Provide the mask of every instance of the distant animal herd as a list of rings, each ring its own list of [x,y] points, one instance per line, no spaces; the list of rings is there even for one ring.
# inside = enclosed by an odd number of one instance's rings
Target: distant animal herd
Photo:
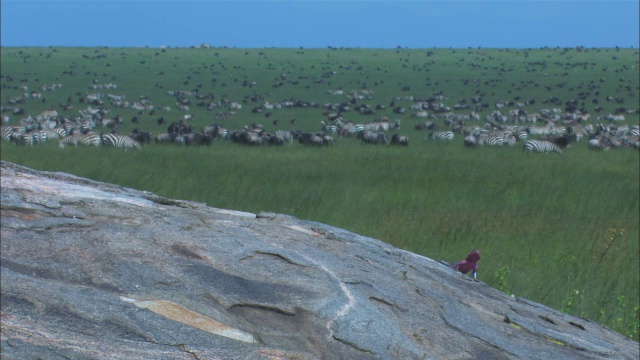
[[[20,145],[34,146],[55,139],[60,147],[89,145],[141,150],[149,144],[169,144],[189,146],[211,145],[213,141],[227,141],[237,144],[255,146],[283,146],[294,143],[311,146],[330,146],[339,138],[359,140],[363,144],[402,146],[410,146],[409,136],[389,133],[401,126],[401,119],[391,121],[385,117],[381,117],[370,123],[354,123],[343,119],[342,114],[329,114],[326,120],[320,121],[319,131],[283,130],[265,131],[263,125],[256,123],[237,129],[228,129],[220,124],[213,124],[197,129],[191,124],[186,116],[168,124],[166,133],[155,134],[137,129],[128,134],[119,134],[120,116],[106,117],[110,112],[105,106],[96,111],[89,106],[76,117],[59,116],[56,111],[47,111],[34,117],[28,116],[20,118],[13,126],[8,116],[3,117],[2,139]],[[427,136],[419,135],[420,141],[451,141],[460,136],[467,147],[489,146],[512,147],[521,142],[524,152],[555,152],[563,155],[565,149],[573,143],[586,143],[590,150],[622,149],[627,148],[640,149],[640,130],[637,125],[627,126],[622,115],[607,115],[598,123],[584,123],[590,115],[577,113],[563,113],[561,109],[553,108],[534,114],[524,114],[521,110],[504,115],[497,109],[482,120],[477,120],[477,113],[465,114],[446,112],[433,115],[433,119],[414,125],[416,133],[427,131]]]
[[[376,96],[372,90],[326,90],[331,96],[346,97],[344,102],[319,104],[313,101],[291,100],[272,102],[263,99],[223,100],[216,101],[212,95],[191,91],[166,90],[166,94],[175,98],[175,108],[185,113],[168,119],[171,106],[155,105],[150,97],[141,95],[134,101],[127,100],[125,96],[116,93],[118,86],[114,83],[102,83],[96,80],[88,86],[90,91],[76,92],[78,104],[82,104],[76,115],[67,115],[73,108],[73,95],[58,107],[65,115],[60,114],[54,107],[37,115],[26,114],[21,104],[42,99],[44,92],[59,91],[64,87],[64,83],[46,84],[32,90],[22,84],[23,95],[8,99],[2,107],[2,140],[25,146],[33,146],[55,140],[60,147],[98,146],[140,150],[148,146],[174,145],[181,146],[211,145],[215,140],[250,146],[290,146],[295,143],[314,147],[331,146],[338,141],[358,141],[365,145],[373,145],[406,147],[417,142],[406,132],[398,133],[404,118],[410,117],[415,124],[413,130],[420,142],[445,142],[460,138],[465,146],[471,148],[484,146],[507,147],[521,146],[523,151],[564,154],[567,148],[573,144],[586,144],[590,150],[640,149],[640,130],[638,125],[627,125],[626,116],[637,117],[638,109],[619,108],[613,113],[599,115],[593,119],[591,113],[574,100],[563,102],[552,96],[542,102],[554,105],[563,104],[564,108],[552,106],[531,114],[527,109],[534,101],[496,101],[486,115],[480,115],[491,107],[478,97],[447,104],[448,99],[440,92],[427,97],[401,96],[386,100],[387,104],[368,104]],[[243,111],[268,115],[275,110],[296,108],[317,109],[318,123],[317,131],[297,130],[295,117],[288,122],[292,128],[267,131],[262,123],[253,123],[237,128],[226,128],[225,120]],[[139,115],[166,112],[155,120],[157,124],[166,126],[166,132],[158,133],[137,128],[127,134],[121,134],[120,129],[125,119],[117,113],[122,109],[129,109],[139,113],[127,120],[134,124],[141,124]],[[214,122],[198,128],[189,112],[194,105],[214,112]],[[371,116],[387,108],[400,118],[391,119],[387,116],[377,116],[369,122],[356,122],[348,120],[350,112]],[[624,98],[607,96],[605,101],[623,104]],[[250,110],[242,109],[249,101],[261,103]],[[15,80],[3,74],[3,87]],[[246,81],[241,86],[249,88],[256,84]],[[278,120],[272,120],[273,127],[283,126]],[[592,104],[600,104],[597,91]],[[401,102],[410,102],[411,106],[400,106]]]

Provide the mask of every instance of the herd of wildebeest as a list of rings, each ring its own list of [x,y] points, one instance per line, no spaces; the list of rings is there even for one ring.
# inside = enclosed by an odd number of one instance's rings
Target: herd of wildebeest
[[[2,90],[21,91],[21,96],[3,97],[2,114],[2,140],[29,146],[55,140],[60,147],[85,145],[140,149],[150,144],[209,145],[216,141],[255,146],[284,146],[295,143],[311,146],[330,146],[340,139],[353,139],[363,144],[409,146],[411,136],[424,141],[451,141],[460,137],[466,147],[491,146],[511,147],[521,143],[524,151],[561,153],[573,143],[584,143],[591,150],[625,149],[640,149],[640,130],[637,124],[629,125],[628,116],[637,121],[639,109],[625,107],[625,97],[620,93],[602,94],[596,81],[590,81],[577,95],[577,99],[561,99],[551,94],[547,98],[524,100],[517,95],[510,101],[499,100],[489,105],[480,95],[452,103],[443,90],[424,96],[403,94],[392,98],[376,99],[375,91],[367,89],[327,89],[326,93],[339,100],[320,104],[312,100],[301,100],[293,97],[280,101],[270,101],[252,89],[257,83],[245,80],[239,85],[249,91],[244,98],[235,100],[199,91],[201,84],[190,90],[163,90],[173,100],[170,105],[160,105],[144,94],[132,100],[118,91],[118,84],[95,79],[83,89],[67,89],[64,83],[44,84],[29,89],[26,77],[10,75],[11,69],[2,68]],[[317,112],[317,129],[297,130],[296,108]],[[272,130],[267,130],[263,122],[253,122],[237,128],[227,126],[228,120],[244,112],[262,115]],[[69,91],[67,100],[58,104],[47,104],[45,93]],[[195,108],[199,114],[204,110],[212,120],[209,124],[199,127],[193,122]],[[637,87],[626,83],[621,89],[623,94],[633,97],[630,103],[637,104]],[[289,121],[272,120],[271,113],[289,110],[292,115]],[[603,113],[601,102],[616,104],[614,111]],[[535,112],[528,110],[538,101],[548,105]],[[153,119],[154,130],[162,127],[165,131],[155,133],[144,125]],[[367,121],[350,121],[351,114],[358,114],[360,120],[365,117]],[[38,109],[44,106],[47,110],[32,114],[26,109]],[[134,130],[121,133],[126,121]],[[412,133],[398,132],[404,126],[412,127]],[[324,72],[321,77],[332,77],[336,72]],[[284,81],[271,86],[284,86]],[[411,91],[408,87],[400,91]]]

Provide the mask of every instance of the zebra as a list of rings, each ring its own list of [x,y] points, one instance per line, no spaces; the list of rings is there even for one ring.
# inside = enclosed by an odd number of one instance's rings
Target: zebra
[[[640,137],[638,136],[631,136],[633,137],[628,137],[624,139],[623,140],[626,145],[627,146],[628,146],[635,149],[640,149]]]
[[[141,150],[142,148],[139,142],[126,135],[110,134],[101,134],[100,137],[103,145],[111,147],[127,149],[131,148]]]
[[[622,122],[620,121],[625,121],[625,116],[623,115],[619,115],[607,114],[604,119],[607,120],[609,120],[611,122],[615,121]]]
[[[29,146],[42,143],[47,141],[48,137],[47,131],[34,131],[30,132],[24,133],[17,136],[13,135],[13,140],[20,145],[29,145]]]
[[[401,119],[395,119],[393,123],[388,125],[390,129],[394,129],[396,130],[400,129],[401,125]]]
[[[364,130],[367,131],[377,132],[378,131],[384,131],[388,130],[388,123],[378,122],[373,122],[365,124],[364,125]]]
[[[435,131],[428,136],[427,139],[436,140],[448,140],[450,141],[454,139],[454,133],[451,131]]]
[[[41,130],[39,131],[33,132],[32,137],[34,145],[35,144],[42,143],[47,141],[49,137],[49,133],[46,131]]]
[[[376,121],[366,124],[364,124],[364,130],[373,131],[388,131],[391,129],[399,129],[401,120],[400,119],[396,119],[393,124],[388,121],[380,120],[381,121]]]
[[[334,126],[336,124],[339,135],[350,136],[357,135],[363,131],[365,126],[362,124],[355,124],[352,122],[344,122],[341,117],[337,117],[339,118],[334,119]]]
[[[62,148],[67,144],[71,144],[77,147],[79,145],[87,145],[100,146],[102,143],[100,135],[96,134],[73,134],[59,139],[58,146]]]
[[[3,125],[2,132],[2,137],[4,140],[11,141],[18,141],[18,140],[22,135],[23,134],[27,133],[27,128],[24,126],[8,126],[4,127]]]
[[[335,124],[327,124],[325,120],[321,121],[322,126],[322,130],[323,132],[332,133],[337,133],[338,129],[338,126]]]
[[[624,125],[622,126],[616,127],[610,131],[610,133],[612,136],[616,136],[620,137],[625,135],[629,133],[630,131],[630,129],[628,125]]]
[[[60,127],[60,128],[65,130],[66,136],[72,135],[72,134],[81,132],[71,123],[63,123]]]
[[[600,136],[599,136],[589,140],[588,145],[589,150],[608,150],[612,147],[611,146],[610,140],[604,137]]]
[[[549,130],[549,135],[550,135],[557,138],[558,137],[564,136],[568,131],[567,127],[564,127],[560,126],[561,127],[552,126]]]
[[[292,143],[293,141],[293,136],[291,132],[290,131],[282,130],[276,130],[274,133],[274,135],[282,138],[284,142]]]
[[[45,137],[45,140],[62,138],[66,137],[66,132],[64,128],[54,128],[56,129],[42,130],[41,129],[40,134],[41,140],[43,137],[43,133]]]
[[[80,129],[79,129],[82,134],[85,134],[90,133],[95,126],[94,122],[91,120],[83,120],[80,124]]]
[[[350,123],[345,123],[341,126],[336,124],[338,127],[338,135],[345,137],[359,136],[365,129],[363,124],[355,124],[348,122]]]
[[[591,130],[585,126],[581,125],[572,125],[567,127],[567,134],[568,134],[574,137],[576,141],[580,141],[583,137],[588,136],[592,130]]]
[[[518,141],[524,141],[528,140],[528,137],[529,133],[525,130],[518,130],[516,134],[516,137]]]
[[[30,146],[39,143],[39,135],[36,133],[24,133],[18,136],[14,136],[13,138],[16,143],[16,144],[23,145],[28,145]]]
[[[205,126],[203,129],[203,134],[206,135],[210,136],[215,139],[215,138],[228,139],[230,135],[228,130],[220,125],[219,124],[215,124],[210,126]]]
[[[479,125],[475,125],[471,126],[464,126],[461,130],[463,135],[466,136],[470,135],[477,136],[481,134],[482,132],[487,131],[478,126]]]
[[[479,145],[496,146],[500,146],[504,145],[505,141],[505,140],[504,136],[500,135],[496,135],[486,136],[481,135],[477,137],[477,144]]]
[[[549,141],[545,140],[526,140],[523,146],[523,151],[530,152],[528,153],[534,152],[547,153],[552,152],[556,152],[562,155],[564,154],[564,151],[557,145]]]
[[[529,126],[527,129],[528,134],[531,135],[538,135],[540,136],[549,135],[550,132],[553,126],[553,122],[549,121],[545,126]]]

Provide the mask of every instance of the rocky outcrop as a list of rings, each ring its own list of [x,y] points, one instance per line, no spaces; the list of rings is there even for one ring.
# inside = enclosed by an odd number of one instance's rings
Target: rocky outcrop
[[[423,256],[400,250],[376,240],[323,224],[272,213],[252,214],[209,207],[203,204],[164,198],[153,194],[60,173],[40,172],[2,161],[1,166],[1,241],[2,359],[452,359],[638,359],[638,343],[587,320],[568,315],[522,298],[513,298]]]

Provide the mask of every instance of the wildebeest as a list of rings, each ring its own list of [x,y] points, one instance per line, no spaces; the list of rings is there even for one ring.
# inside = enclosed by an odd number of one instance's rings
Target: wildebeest
[[[407,136],[397,135],[399,134],[394,134],[391,139],[390,145],[395,145],[408,146],[409,144],[409,139]]]
[[[171,134],[167,133],[163,133],[155,136],[155,143],[168,143],[173,142],[173,138],[174,138]]]
[[[422,130],[427,129],[432,130],[436,130],[438,126],[434,122],[430,121],[425,121],[427,122],[420,123],[415,125],[415,130]]]
[[[147,144],[150,142],[153,135],[150,131],[142,131],[136,128],[135,128],[129,136],[130,137],[142,144]]]
[[[464,145],[467,147],[476,147],[478,144],[478,140],[476,136],[471,134],[464,137]]]
[[[374,132],[366,130],[362,132],[359,134],[363,144],[387,144],[388,140],[385,134],[381,132]]]
[[[260,145],[261,142],[260,137],[260,133],[255,131],[244,129],[244,130],[233,132],[231,139],[233,142],[245,145]]]
[[[268,140],[268,144],[271,145],[275,145],[279,146],[280,145],[284,145],[285,141],[283,137],[281,135],[273,134],[269,134]]]
[[[419,117],[426,118],[429,116],[427,111],[424,110],[420,110],[413,113],[414,118],[415,117]]]
[[[309,133],[304,132],[298,135],[298,139],[299,143],[305,145],[320,146],[324,144],[324,141],[322,137],[317,134]]]

